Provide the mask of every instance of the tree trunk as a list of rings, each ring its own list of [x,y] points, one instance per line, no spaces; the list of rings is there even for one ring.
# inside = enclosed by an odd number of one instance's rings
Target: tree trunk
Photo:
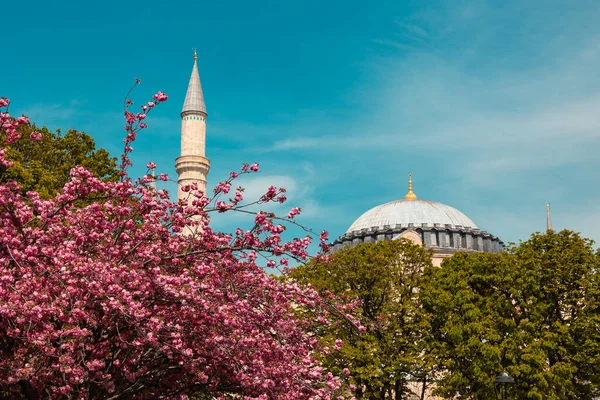
[[[426,389],[427,381],[427,376],[425,375],[423,379],[423,384],[421,394],[421,400],[424,400],[425,398]]]
[[[35,390],[32,386],[29,381],[24,380],[18,381],[22,391],[22,392],[26,399],[31,400],[37,400],[38,398],[37,394]]]
[[[400,380],[396,380],[395,383],[395,400],[401,400],[402,398],[403,392],[403,388],[402,381]]]

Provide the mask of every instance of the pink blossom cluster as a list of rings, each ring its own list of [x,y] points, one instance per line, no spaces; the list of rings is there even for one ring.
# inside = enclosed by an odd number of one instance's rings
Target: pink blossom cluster
[[[0,97],[0,131],[2,134],[0,137],[6,144],[10,144],[20,139],[21,135],[17,128],[21,125],[29,125],[29,119],[23,115],[17,118],[12,117],[9,113],[8,110],[10,104],[10,100],[5,97]],[[6,149],[1,147],[0,148],[0,165],[7,167],[12,167],[12,162],[6,158]],[[33,140],[37,140],[41,139],[41,134],[33,132],[31,137]]]
[[[194,393],[233,394],[245,399],[343,399],[342,380],[322,368],[316,360],[320,349],[310,327],[325,311],[317,292],[293,283],[283,283],[266,274],[257,261],[267,259],[269,266],[288,265],[288,258],[306,259],[311,236],[283,241],[284,219],[269,213],[248,211],[242,201],[243,188],[239,187],[231,200],[218,199],[229,194],[232,181],[242,174],[258,171],[258,164],[245,164],[215,189],[215,197],[208,198],[193,185],[185,188],[195,201],[172,203],[165,191],[149,189],[145,178],[134,182],[126,174],[133,143],[150,109],[168,98],[160,92],[137,113],[126,111],[134,102],[125,100],[126,135],[120,182],[103,182],[81,166],[71,170],[71,179],[53,199],[43,201],[35,191],[23,195],[15,182],[0,185],[0,390],[54,398],[108,398],[118,395],[129,398],[186,397]],[[254,228],[227,234],[213,231],[209,223],[209,212],[229,212],[235,210],[254,214]],[[16,125],[29,121],[10,118],[7,113],[1,115],[1,135],[7,143],[14,139]],[[253,204],[278,201],[284,190],[272,188]],[[300,305],[316,313],[314,322],[296,315]],[[177,234],[193,227],[193,235]],[[294,207],[290,219],[301,211]],[[8,100],[2,98],[0,105],[8,106]]]
[[[160,91],[153,95],[154,102],[151,101],[141,106],[141,112],[135,113],[128,109],[133,105],[133,101],[129,99],[129,95],[135,87],[141,83],[140,79],[136,79],[135,83],[130,89],[126,96],[124,110],[124,117],[126,122],[124,129],[126,132],[126,137],[123,139],[124,143],[124,148],[121,155],[120,174],[123,179],[127,175],[126,171],[128,167],[132,165],[129,155],[133,150],[132,144],[135,140],[139,131],[148,127],[146,123],[141,121],[146,119],[148,113],[158,104],[167,101],[168,97],[166,94]]]
[[[293,207],[287,215],[287,218],[292,219],[294,219],[295,216],[300,214],[301,213],[301,209],[298,207]]]

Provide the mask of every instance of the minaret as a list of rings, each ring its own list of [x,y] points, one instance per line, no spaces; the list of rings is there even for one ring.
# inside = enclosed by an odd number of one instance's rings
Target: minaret
[[[182,185],[197,184],[199,191],[206,192],[206,177],[210,168],[210,163],[209,159],[205,157],[206,137],[206,122],[207,116],[205,104],[197,66],[197,55],[194,49],[194,63],[181,115],[182,120],[181,137],[181,154],[176,160],[175,168],[178,175],[178,200],[187,199],[190,204],[194,197],[181,190]]]
[[[548,202],[546,205],[547,219],[546,231],[547,230],[553,230],[552,225],[550,211],[550,206]]]
[[[157,182],[157,178],[155,174],[155,168],[152,168],[152,179],[150,183],[150,187],[156,192],[157,191],[157,187],[156,182]]]

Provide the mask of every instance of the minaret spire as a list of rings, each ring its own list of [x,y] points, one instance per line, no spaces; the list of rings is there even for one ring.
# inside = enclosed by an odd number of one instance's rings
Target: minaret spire
[[[552,226],[550,210],[550,204],[548,203],[546,203],[546,211],[547,217],[546,230],[553,230]]]
[[[408,175],[408,192],[405,196],[404,198],[407,200],[416,200],[417,198],[417,196],[413,193],[412,186],[412,175],[410,172]]]
[[[181,115],[183,118],[187,113],[196,112],[202,113],[206,115],[206,108],[199,74],[197,64],[198,57],[195,48],[193,52],[194,63],[191,76],[189,82],[184,104]]]
[[[190,205],[195,197],[181,190],[182,186],[195,184],[200,192],[206,193],[206,178],[210,168],[210,162],[205,153],[206,143],[206,120],[207,116],[197,63],[198,58],[195,48],[193,55],[194,62],[183,107],[181,114],[182,123],[181,132],[181,151],[180,155],[176,160],[176,170],[178,174],[178,200],[186,200]]]

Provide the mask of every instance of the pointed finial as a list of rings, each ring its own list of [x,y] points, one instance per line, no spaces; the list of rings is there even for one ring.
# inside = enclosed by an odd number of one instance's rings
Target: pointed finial
[[[196,49],[196,48],[193,48],[193,57],[196,62],[198,58],[197,54]]]
[[[548,203],[546,203],[547,221],[546,231],[547,230],[553,230],[552,225],[550,211],[550,204]]]
[[[410,172],[408,175],[409,180],[408,181],[408,192],[404,198],[407,200],[416,200],[417,198],[417,196],[413,193],[412,188],[412,176]]]

